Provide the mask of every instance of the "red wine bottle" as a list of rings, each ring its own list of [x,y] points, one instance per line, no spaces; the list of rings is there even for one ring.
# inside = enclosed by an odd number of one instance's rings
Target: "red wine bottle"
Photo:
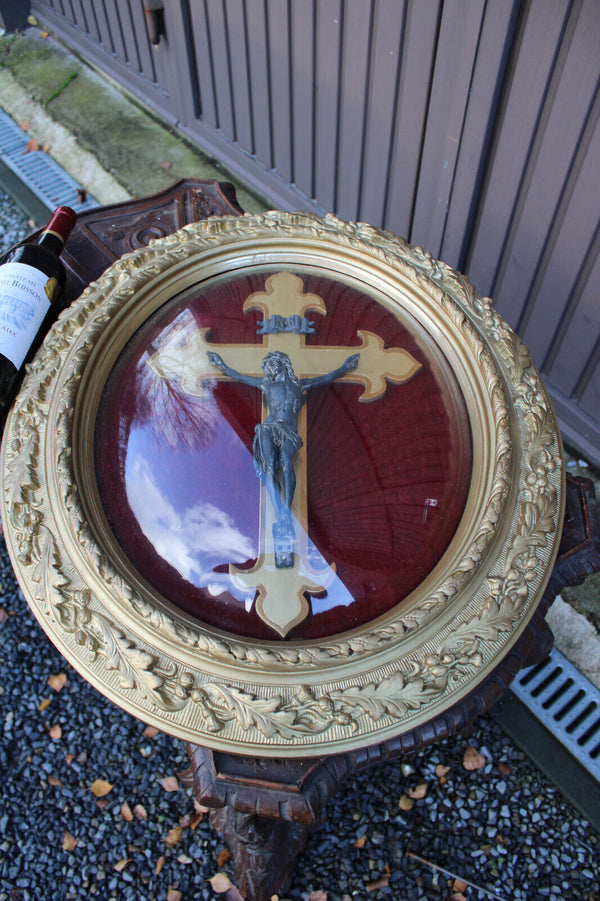
[[[65,269],[59,257],[65,243],[76,221],[76,214],[69,207],[61,206],[55,212],[35,243],[22,244],[11,251],[0,267],[0,409],[4,414],[17,392],[24,367],[39,345],[49,327],[61,308],[60,302],[66,279]]]

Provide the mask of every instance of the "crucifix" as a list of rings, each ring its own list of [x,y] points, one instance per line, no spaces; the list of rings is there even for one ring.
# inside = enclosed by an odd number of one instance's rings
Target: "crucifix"
[[[177,350],[164,349],[154,353],[148,362],[161,378],[180,381],[183,391],[201,397],[207,378],[231,379],[263,391],[263,418],[256,428],[253,449],[256,470],[261,479],[259,545],[257,561],[249,570],[230,565],[230,576],[236,587],[254,592],[255,609],[262,620],[282,637],[306,618],[310,610],[306,596],[322,594],[336,577],[334,564],[314,567],[310,560],[307,503],[306,392],[336,381],[358,383],[364,388],[359,401],[374,401],[386,394],[387,385],[408,382],[422,366],[403,348],[386,348],[383,339],[371,332],[358,330],[358,347],[306,344],[305,335],[315,333],[315,323],[305,317],[308,312],[328,313],[322,297],[303,293],[302,279],[286,270],[267,277],[264,292],[255,292],[244,301],[243,312],[257,309],[264,315],[256,330],[264,337],[261,344],[212,344],[208,339],[209,328],[199,329]],[[235,361],[237,368],[227,365],[216,349]]]

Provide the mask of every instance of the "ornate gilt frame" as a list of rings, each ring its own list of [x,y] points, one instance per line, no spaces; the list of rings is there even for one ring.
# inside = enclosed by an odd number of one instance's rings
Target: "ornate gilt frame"
[[[558,548],[562,526],[564,473],[560,437],[549,397],[525,347],[496,312],[490,300],[479,296],[465,277],[394,236],[365,225],[300,214],[270,213],[261,216],[215,219],[193,225],[120,259],[60,317],[31,366],[6,426],[2,454],[2,511],[7,545],[19,582],[38,620],[65,658],[105,695],[137,717],[187,741],[229,751],[267,756],[305,756],[338,752],[384,740],[423,724],[474,690],[523,633],[545,588]],[[471,423],[474,453],[473,478],[465,514],[450,547],[428,578],[397,608],[364,627],[322,641],[246,641],[200,624],[157,595],[125,560],[105,520],[95,483],[92,447],[95,415],[104,382],[124,344],[152,313],[176,293],[226,272],[239,272],[258,267],[305,267],[356,282],[381,302],[396,307],[450,362],[465,398]]]

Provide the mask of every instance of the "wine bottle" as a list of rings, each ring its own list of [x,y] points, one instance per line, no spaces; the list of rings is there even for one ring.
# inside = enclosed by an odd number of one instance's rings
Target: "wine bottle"
[[[66,279],[65,269],[59,257],[65,243],[77,219],[75,212],[68,207],[62,205],[52,215],[36,242],[23,244],[13,249],[0,267],[0,411],[3,419],[18,389],[25,364],[31,358],[60,309],[60,302]]]

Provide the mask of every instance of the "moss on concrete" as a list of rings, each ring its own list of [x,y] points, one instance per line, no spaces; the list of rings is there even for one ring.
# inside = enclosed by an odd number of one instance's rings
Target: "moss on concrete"
[[[258,212],[266,209],[266,204],[228,176],[218,165],[165,126],[119,90],[51,39],[43,39],[36,29],[28,29],[22,33],[0,39],[0,64],[9,70],[17,82],[27,89],[31,97],[45,107],[47,113],[73,133],[81,147],[93,153],[103,167],[108,171],[134,196],[141,196],[161,190],[182,177],[196,177],[234,181],[240,204],[247,212]]]

